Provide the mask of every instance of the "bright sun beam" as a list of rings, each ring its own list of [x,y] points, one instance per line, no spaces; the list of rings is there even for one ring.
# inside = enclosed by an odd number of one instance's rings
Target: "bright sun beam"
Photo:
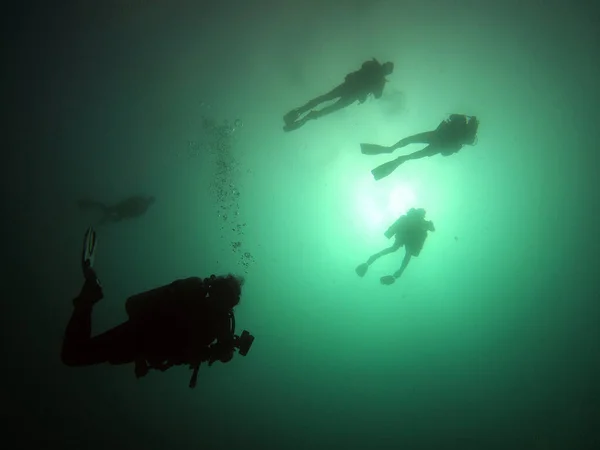
[[[387,208],[389,213],[391,214],[395,221],[400,215],[405,213],[410,208],[415,206],[416,201],[416,197],[410,186],[406,184],[400,184],[395,186],[389,196]]]
[[[390,224],[412,207],[416,206],[416,197],[414,191],[408,183],[397,182],[391,190],[386,185],[374,183],[370,176],[356,184],[356,210],[358,223],[361,228],[366,228],[369,233],[377,233]]]

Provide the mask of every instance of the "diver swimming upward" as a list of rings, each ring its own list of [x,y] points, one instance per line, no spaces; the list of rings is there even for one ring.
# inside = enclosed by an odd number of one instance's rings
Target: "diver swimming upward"
[[[386,81],[385,77],[393,72],[394,66],[393,62],[380,63],[374,58],[363,63],[361,69],[346,75],[344,82],[329,92],[313,99],[302,106],[294,109],[284,116],[284,130],[289,131],[297,129],[304,125],[308,120],[314,120],[346,107],[357,101],[361,104],[365,102],[368,96],[373,95],[376,99],[381,98]],[[324,102],[337,100],[336,102],[319,110],[312,109]],[[308,112],[303,118],[299,116]]]
[[[418,257],[426,240],[428,231],[433,232],[435,228],[432,221],[425,220],[425,210],[420,208],[416,209],[412,208],[407,213],[395,221],[387,230],[384,234],[386,238],[395,238],[393,245],[375,254],[368,258],[367,262],[359,265],[355,270],[358,276],[363,277],[366,273],[369,266],[382,256],[395,252],[403,246],[405,247],[405,255],[401,267],[392,275],[381,277],[380,282],[385,285],[393,284],[397,278],[401,276],[408,265],[412,257]]]
[[[415,143],[428,144],[424,149],[408,155],[401,156],[377,167],[371,171],[376,181],[389,175],[404,162],[440,154],[444,156],[448,156],[456,153],[465,145],[472,145],[476,143],[479,120],[474,116],[467,116],[459,114],[452,114],[449,118],[441,122],[435,130],[417,134],[402,139],[390,147],[364,143],[360,144],[362,153],[368,155],[388,154],[399,148]]]

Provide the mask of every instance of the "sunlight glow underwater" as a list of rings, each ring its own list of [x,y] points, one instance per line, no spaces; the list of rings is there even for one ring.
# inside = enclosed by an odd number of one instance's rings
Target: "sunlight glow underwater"
[[[375,185],[369,175],[369,178],[365,179],[362,183],[357,183],[356,206],[357,212],[362,221],[362,226],[370,233],[377,234],[382,232],[390,225],[401,215],[406,213],[410,208],[418,206],[416,196],[410,184],[406,183],[398,182],[391,190],[387,187]]]

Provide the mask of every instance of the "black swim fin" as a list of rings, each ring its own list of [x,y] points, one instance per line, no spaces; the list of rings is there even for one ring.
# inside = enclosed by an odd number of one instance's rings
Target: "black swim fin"
[[[379,180],[386,177],[392,173],[405,161],[405,157],[402,156],[383,164],[375,168],[371,172],[375,180]]]
[[[370,155],[387,154],[392,153],[393,150],[389,147],[372,144],[362,143],[360,144],[361,148],[361,152],[366,155]]]
[[[396,279],[394,276],[390,275],[382,277],[380,279],[381,284],[386,285],[390,285],[394,283]]]
[[[368,269],[369,266],[368,263],[364,263],[357,266],[357,268],[355,270],[357,274],[359,277],[363,277],[366,273]]]
[[[284,121],[287,127],[291,125],[298,119],[300,114],[299,113],[297,109],[293,109],[293,110],[286,114],[283,118]]]
[[[97,247],[97,237],[94,229],[91,225],[85,232],[84,237],[82,251],[81,264],[84,276],[87,280],[93,273],[93,268],[95,260],[95,256]]]
[[[295,130],[299,128],[305,124],[306,123],[306,119],[301,119],[294,122],[287,124],[283,127],[283,130],[287,132]]]

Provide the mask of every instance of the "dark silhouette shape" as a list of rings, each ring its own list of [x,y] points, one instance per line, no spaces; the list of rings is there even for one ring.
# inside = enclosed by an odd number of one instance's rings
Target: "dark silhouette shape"
[[[99,210],[103,215],[98,224],[103,224],[109,222],[118,222],[129,219],[137,218],[145,214],[149,208],[156,200],[154,196],[133,196],[113,205],[107,205],[101,202],[89,199],[82,199],[78,201],[78,207],[83,210]]]
[[[400,268],[392,275],[385,276],[380,279],[381,283],[385,285],[393,284],[397,278],[401,276],[408,265],[412,256],[419,256],[427,236],[428,231],[435,231],[433,222],[425,220],[425,210],[420,208],[418,209],[411,208],[407,214],[402,216],[393,223],[384,234],[389,239],[394,236],[395,240],[393,245],[369,257],[366,263],[361,264],[355,269],[357,274],[362,278],[366,273],[369,266],[382,256],[395,252],[403,246],[405,247],[405,255]]]
[[[374,57],[372,60],[364,62],[359,70],[346,75],[344,82],[326,94],[317,97],[311,100],[301,107],[294,109],[284,116],[285,125],[283,130],[290,131],[299,128],[309,120],[314,120],[346,107],[359,100],[361,104],[365,102],[370,93],[376,98],[380,98],[383,92],[384,86],[387,81],[385,77],[393,72],[394,66],[393,62],[379,63]],[[312,110],[317,106],[325,102],[331,101],[337,99],[338,101],[320,110]],[[306,116],[300,118],[300,115],[310,111]]]
[[[371,171],[376,181],[389,175],[405,161],[429,157],[438,154],[446,156],[456,153],[465,145],[475,145],[479,122],[475,116],[453,114],[447,119],[440,123],[436,130],[418,134],[402,139],[392,146],[388,147],[362,143],[361,150],[363,154],[372,155],[390,153],[399,148],[415,143],[428,144],[424,149],[408,155],[401,156],[377,167]]]
[[[206,360],[210,365],[216,361],[227,362],[231,360],[236,348],[245,356],[254,338],[245,330],[240,337],[235,334],[235,321],[232,309],[239,304],[243,279],[231,275],[205,278],[190,278],[178,280],[168,285],[130,297],[125,301],[129,320],[95,337],[91,337],[91,322],[93,306],[103,297],[102,288],[89,265],[85,270],[86,280],[80,293],[74,300],[74,310],[67,326],[61,355],[63,363],[69,366],[88,366],[102,363],[119,364],[135,363],[135,373],[138,378],[146,375],[150,369],[166,370],[175,365],[188,364],[194,371],[189,387],[195,387],[198,368]]]

